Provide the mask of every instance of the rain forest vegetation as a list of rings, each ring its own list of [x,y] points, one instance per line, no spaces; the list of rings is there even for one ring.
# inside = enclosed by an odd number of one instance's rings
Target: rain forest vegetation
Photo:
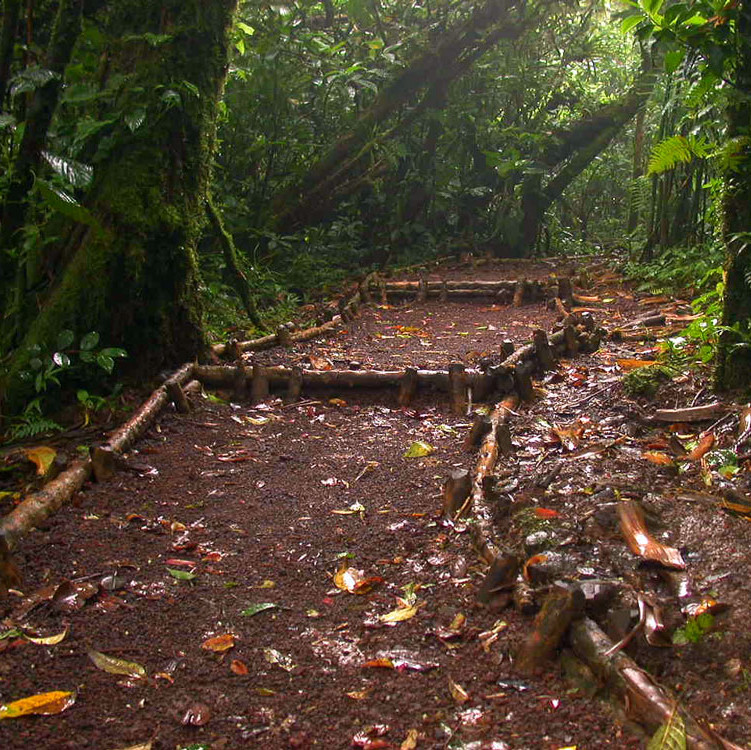
[[[748,157],[751,116],[750,4],[744,0],[484,0],[290,0],[286,2],[154,0],[3,0],[0,46],[0,401],[3,417],[24,430],[83,388],[91,402],[108,397],[121,377],[144,376],[206,354],[210,339],[271,329],[311,295],[366,270],[467,252],[505,257],[616,252],[636,275],[657,287],[677,283],[703,297],[719,386],[747,387],[751,361],[751,162]],[[86,335],[98,337],[91,350],[82,345]],[[93,350],[95,368],[81,366]]]

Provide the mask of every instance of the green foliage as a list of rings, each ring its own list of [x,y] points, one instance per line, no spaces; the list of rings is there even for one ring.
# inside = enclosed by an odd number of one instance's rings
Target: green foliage
[[[715,288],[718,278],[721,278],[721,266],[723,258],[723,247],[717,243],[707,246],[687,247],[673,247],[666,250],[656,259],[650,263],[631,261],[625,264],[623,270],[626,276],[636,282],[639,290],[657,294],[664,293],[673,293],[677,294],[703,292]]]
[[[660,386],[680,374],[680,370],[673,364],[667,363],[659,364],[639,368],[625,374],[622,379],[624,391],[631,397],[638,396],[653,397]]]
[[[38,396],[27,403],[22,413],[13,419],[8,430],[8,439],[18,441],[36,437],[41,434],[59,431],[63,429],[57,422],[44,416],[42,409],[42,399]]]
[[[658,174],[673,169],[680,163],[687,163],[696,158],[701,159],[706,158],[709,152],[704,138],[691,135],[687,136],[677,135],[663,140],[654,146],[649,161],[649,174]]]
[[[715,619],[711,613],[706,612],[694,617],[689,618],[684,626],[677,628],[673,635],[673,643],[677,645],[684,645],[690,643],[699,643],[714,629]]]
[[[672,713],[667,722],[660,727],[651,738],[647,746],[647,750],[686,750],[687,744],[686,732],[684,722],[676,708]]]

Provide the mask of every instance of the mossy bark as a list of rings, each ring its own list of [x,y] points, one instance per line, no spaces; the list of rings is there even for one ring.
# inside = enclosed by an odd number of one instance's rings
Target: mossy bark
[[[123,124],[107,160],[97,167],[88,208],[101,226],[78,233],[80,239],[69,253],[53,287],[47,292],[16,353],[4,387],[10,407],[20,394],[17,373],[25,365],[25,353],[33,343],[49,348],[60,330],[67,328],[80,333],[96,329],[104,345],[126,348],[130,370],[147,372],[193,358],[205,349],[201,312],[196,249],[206,218],[205,207],[214,147],[216,114],[227,71],[228,32],[238,0],[164,0],[156,10],[149,0],[132,1],[121,19],[120,46],[112,60],[113,70],[132,76],[133,85],[152,93],[145,122],[133,132]],[[147,33],[163,35],[158,44],[142,36]]]
[[[8,88],[9,77],[21,5],[20,0],[4,0],[3,6],[2,25],[0,29],[0,112],[2,112]]]
[[[731,332],[724,332],[720,341],[716,374],[717,385],[722,389],[734,389],[751,386],[751,348],[748,335],[751,331],[751,140],[751,100],[749,96],[751,89],[751,3],[745,2],[740,6],[737,26],[738,56],[735,82],[737,89],[728,108],[728,139],[737,139],[737,167],[725,175],[725,191],[723,201],[724,234],[727,250],[725,296],[722,323],[726,326],[737,326],[747,335],[741,336]]]

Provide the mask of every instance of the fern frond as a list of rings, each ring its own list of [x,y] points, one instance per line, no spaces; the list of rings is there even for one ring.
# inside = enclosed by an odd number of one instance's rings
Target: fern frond
[[[647,750],[686,750],[687,746],[687,740],[685,726],[683,720],[675,708],[666,723],[664,724],[655,732],[647,746]]]
[[[692,135],[687,136],[677,135],[668,138],[655,145],[652,150],[648,168],[648,174],[659,174],[674,169],[679,163],[689,163],[695,158],[705,158],[708,154],[708,149],[705,140]]]

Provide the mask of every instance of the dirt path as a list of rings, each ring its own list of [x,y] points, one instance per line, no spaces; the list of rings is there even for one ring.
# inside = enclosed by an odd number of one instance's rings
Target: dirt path
[[[76,703],[62,714],[0,721],[0,748],[29,748],[327,748],[627,748],[644,746],[587,689],[564,680],[559,662],[532,679],[516,672],[513,657],[532,620],[513,607],[500,611],[477,604],[476,593],[486,571],[471,546],[467,524],[448,525],[439,518],[441,486],[453,468],[471,468],[475,458],[461,449],[469,419],[452,415],[444,398],[424,393],[408,410],[397,407],[395,391],[322,392],[293,405],[272,399],[256,406],[200,400],[189,416],[167,414],[130,455],[113,481],[88,485],[73,504],[24,540],[19,551],[27,595],[41,592],[38,603],[16,597],[0,645],[0,703],[53,690],[76,691]],[[690,491],[718,494],[726,479],[702,462],[660,465],[642,457],[690,445],[709,424],[677,428],[634,422],[636,403],[621,390],[618,359],[651,357],[652,343],[609,343],[596,354],[567,360],[537,383],[536,401],[521,407],[512,428],[516,450],[496,470],[499,529],[506,545],[528,557],[527,576],[541,591],[555,580],[602,581],[608,594],[602,623],[615,639],[632,625],[637,591],[659,598],[677,625],[686,623],[679,607],[712,599],[731,605],[695,643],[659,649],[638,636],[628,650],[702,717],[735,742],[751,744],[751,654],[748,520],[723,513],[715,503],[677,499]],[[443,366],[458,358],[469,363],[496,350],[503,338],[525,339],[526,329],[553,321],[547,309],[428,304],[368,309],[359,320],[326,341],[256,355],[256,361],[327,366]],[[661,524],[660,538],[680,548],[689,564],[690,596],[666,594],[664,578],[629,551],[617,529],[614,492],[644,502]],[[581,292],[597,296],[599,316],[614,325],[665,305],[641,301],[606,274],[601,285]],[[693,399],[692,382],[671,382],[662,390],[672,406]],[[711,428],[720,449],[732,444],[737,418]],[[42,637],[67,632],[58,644],[33,643],[17,633],[20,626]],[[418,440],[434,449],[428,456],[404,456]],[[733,484],[745,492],[746,472],[742,461]],[[111,657],[99,666],[91,659],[91,650]],[[136,671],[140,664],[147,678],[110,673]]]

